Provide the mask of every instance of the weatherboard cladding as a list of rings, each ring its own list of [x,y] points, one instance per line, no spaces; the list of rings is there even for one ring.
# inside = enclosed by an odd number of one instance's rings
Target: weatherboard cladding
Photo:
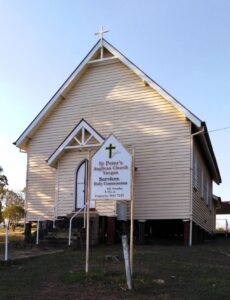
[[[74,201],[75,193],[75,175],[77,167],[83,160],[88,158],[88,153],[85,151],[80,152],[78,151],[76,156],[76,150],[71,150],[66,152],[66,153],[60,161],[58,167],[59,177],[58,182],[59,190],[58,188],[57,209],[57,215],[64,216],[68,214],[74,210],[75,205]],[[104,203],[103,201],[96,202],[96,210],[100,215],[113,216],[116,214],[116,207],[114,202],[108,202]]]
[[[98,144],[101,144],[104,140],[104,138],[94,129],[88,124],[86,120],[82,119],[80,121],[70,133],[58,147],[50,156],[47,161],[48,165],[53,167],[55,164],[55,163],[63,153],[66,146],[68,146],[71,141],[73,140],[76,135],[82,128],[83,127],[97,140]]]
[[[150,86],[177,109],[185,115],[198,129],[202,126],[206,127],[205,123],[198,118],[190,111],[185,107],[142,71],[121,53],[103,38],[102,43],[104,51],[106,57],[102,60],[95,60],[100,54],[100,48],[101,44],[99,40],[92,49],[64,83],[41,111],[22,134],[14,144],[18,147],[27,150],[27,145],[28,141],[33,135],[45,119],[55,108],[61,100],[65,97],[68,92],[80,77],[87,69],[89,64],[94,63],[94,65],[96,61],[96,65],[109,62],[107,60],[119,60],[125,65],[141,79],[145,84]],[[203,143],[206,150],[209,162],[213,167],[212,171],[213,173],[213,178],[217,184],[221,183],[221,179],[220,174],[216,160],[209,137],[206,131],[205,137]]]
[[[25,149],[28,138],[32,136],[36,130],[40,125],[43,119],[45,119],[52,109],[54,109],[70,89],[76,81],[87,68],[89,63],[93,61],[89,61],[97,57],[101,44],[100,39],[72,73],[63,84],[46,105],[30,124],[18,139],[15,143],[17,147]],[[155,90],[170,103],[181,112],[193,123],[198,127],[202,126],[201,125],[201,120],[174,98],[160,86],[128,59],[120,52],[104,39],[102,41],[103,48],[113,54],[114,58],[118,59],[131,70],[142,80]]]
[[[189,213],[190,161],[190,123],[185,116],[154,90],[145,84],[129,69],[120,62],[113,61],[111,63],[92,65],[76,83],[66,96],[40,126],[28,144],[29,161],[28,166],[28,220],[34,218],[45,210],[51,208],[54,203],[55,195],[62,204],[58,209],[58,215],[64,215],[72,209],[74,204],[74,189],[75,171],[81,159],[87,157],[87,152],[66,151],[59,162],[60,168],[58,175],[58,191],[55,192],[56,170],[49,167],[45,162],[48,158],[63,141],[79,121],[83,118],[104,137],[113,132],[124,145],[132,145],[135,149],[135,165],[138,169],[135,175],[135,219],[172,219],[187,218]],[[115,206],[101,203],[98,206],[99,213],[111,215]]]
[[[113,59],[119,60],[125,65],[133,72],[147,85],[147,84],[155,90],[164,98],[187,117],[198,129],[202,126],[206,127],[205,123],[198,118],[190,111],[178,101],[173,97],[154,81],[109,43],[103,39],[102,43],[104,51],[106,57],[101,60],[95,60],[100,54],[100,42],[97,43],[64,83],[47,104],[36,117],[18,139],[15,143],[17,147],[27,150],[27,144],[28,140],[32,137],[36,130],[45,119],[55,108],[76,82],[85,71],[87,70],[88,64],[94,63],[98,64],[107,63],[108,59],[111,61]],[[206,150],[209,162],[212,166],[213,178],[217,184],[221,183],[221,179],[220,174],[216,160],[209,137],[206,131],[205,137],[203,143]]]
[[[193,190],[193,219],[195,223],[199,225],[207,231],[210,232],[215,230],[215,208],[212,197],[212,179],[211,179],[209,170],[208,170],[206,165],[204,162],[203,157],[201,153],[197,143],[195,141],[194,146],[194,154],[197,160],[197,165],[198,169],[196,181],[197,181],[197,188]],[[204,178],[203,182],[204,186],[208,180],[209,192],[209,204],[207,204],[205,196],[205,192],[203,198],[201,197],[202,195],[201,189],[203,188],[201,185],[201,172],[203,172],[203,178]],[[212,201],[211,206],[210,205],[210,201]]]

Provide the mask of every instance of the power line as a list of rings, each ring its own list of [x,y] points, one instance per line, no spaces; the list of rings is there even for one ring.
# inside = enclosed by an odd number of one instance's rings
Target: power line
[[[214,132],[227,130],[230,129],[230,126],[226,127],[221,128],[208,131],[206,132],[210,133]]]
[[[152,138],[151,141],[155,144],[165,142],[179,140],[177,141],[182,141],[186,143],[187,143],[189,137],[190,137],[189,133],[188,135],[183,135],[185,134],[178,136],[170,136],[170,134],[166,134],[168,135],[159,135],[153,140]],[[229,130],[230,128],[230,126],[226,127],[215,129],[208,131],[204,131],[203,133],[204,135],[207,134],[211,133],[216,132],[227,130]]]
[[[188,135],[183,135],[179,136],[167,137],[163,139],[160,138],[155,140],[154,139],[154,143],[161,143],[162,141],[166,142],[164,141],[182,140],[185,140],[183,141],[187,142]],[[230,128],[230,126],[226,127],[211,130],[207,131],[204,131],[203,134],[207,134],[211,133],[216,132],[227,130],[229,130]]]

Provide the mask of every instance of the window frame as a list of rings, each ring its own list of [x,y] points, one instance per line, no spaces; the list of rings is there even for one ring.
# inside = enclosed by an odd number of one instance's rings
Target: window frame
[[[198,161],[197,156],[194,152],[193,157],[193,188],[196,192],[198,189]]]
[[[77,207],[78,184],[77,182],[78,176],[78,174],[82,166],[85,164],[85,168],[84,185],[85,189],[84,196],[84,206],[86,203],[86,195],[87,181],[87,177],[88,163],[88,159],[83,159],[79,164],[76,169],[75,174],[75,198],[74,207],[75,211],[77,211],[81,209],[83,207]]]

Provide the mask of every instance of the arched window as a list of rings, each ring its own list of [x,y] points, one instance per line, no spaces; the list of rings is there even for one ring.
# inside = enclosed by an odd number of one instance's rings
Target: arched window
[[[87,184],[87,175],[88,165],[88,161],[89,160],[85,159],[79,165],[76,171],[76,175],[75,198],[75,210],[81,209],[85,204],[86,200]]]

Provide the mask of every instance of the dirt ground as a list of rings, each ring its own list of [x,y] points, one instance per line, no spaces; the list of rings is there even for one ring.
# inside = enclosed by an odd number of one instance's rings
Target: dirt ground
[[[101,246],[90,249],[90,271],[87,277],[84,271],[85,255],[84,250],[65,249],[61,252],[44,255],[36,257],[15,260],[7,263],[1,262],[0,267],[1,278],[0,283],[0,299],[34,300],[43,299],[59,299],[98,300],[109,299],[113,300],[120,299],[165,299],[230,299],[230,241],[220,240],[210,242],[190,248],[176,245],[166,246],[153,245],[149,246],[136,246],[134,253],[134,263],[133,286],[132,292],[127,289],[121,245],[111,246]],[[119,257],[119,261],[107,260],[108,255],[115,255]],[[47,254],[50,249],[41,247],[40,250]]]

